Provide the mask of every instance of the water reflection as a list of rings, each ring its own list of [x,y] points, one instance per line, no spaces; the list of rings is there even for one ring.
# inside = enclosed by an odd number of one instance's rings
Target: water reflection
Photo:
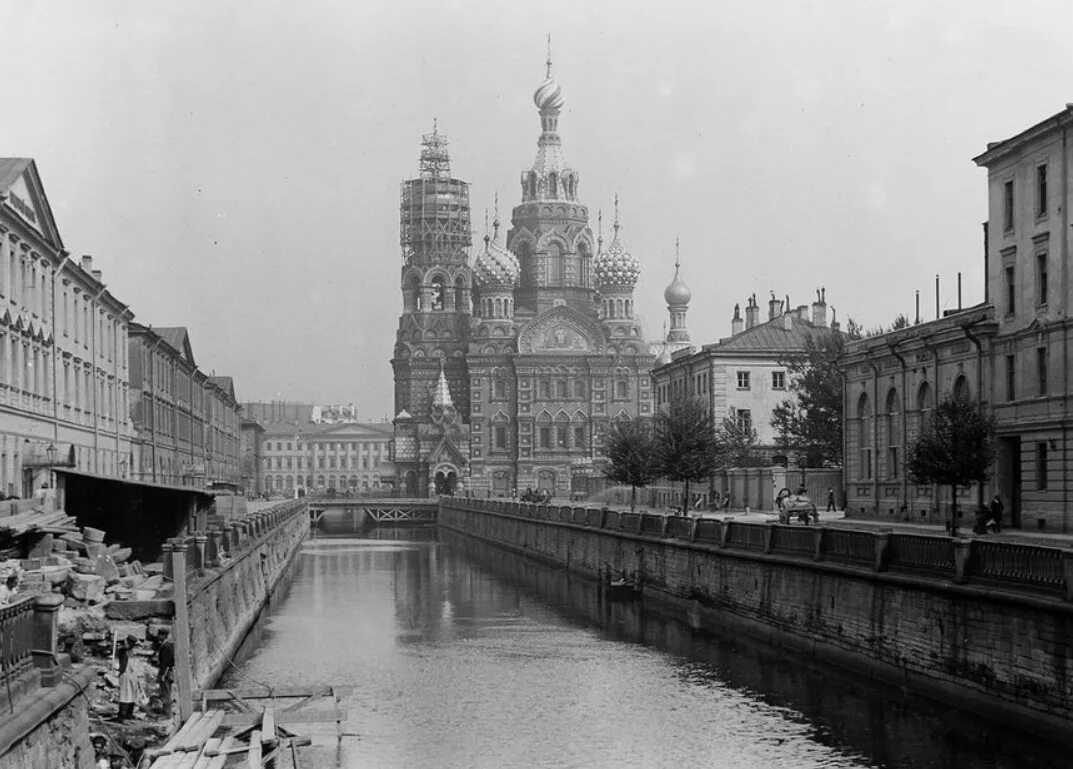
[[[430,530],[380,530],[359,538],[317,538],[305,546],[290,591],[262,623],[226,684],[240,687],[246,678],[277,686],[322,683],[353,686],[346,737],[337,746],[332,725],[301,728],[316,739],[310,765],[409,767],[794,767],[1064,767],[1015,736],[976,727],[970,719],[940,718],[940,710],[885,688],[809,667],[747,639],[709,637],[647,605],[603,601],[592,583],[446,532],[437,545]]]

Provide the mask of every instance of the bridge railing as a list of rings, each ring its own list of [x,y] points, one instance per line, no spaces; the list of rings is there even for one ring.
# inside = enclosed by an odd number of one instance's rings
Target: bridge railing
[[[887,529],[872,531],[834,526],[811,527],[631,513],[606,508],[564,507],[495,499],[440,497],[441,508],[472,512],[483,512],[600,530],[644,538],[682,540],[721,548],[833,564],[846,567],[919,576],[1058,597],[1073,602],[1073,548],[969,538],[902,533]]]

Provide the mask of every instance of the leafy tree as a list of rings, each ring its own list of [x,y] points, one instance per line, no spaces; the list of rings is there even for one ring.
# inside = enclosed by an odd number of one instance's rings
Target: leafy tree
[[[765,464],[764,459],[757,453],[756,449],[759,442],[757,431],[749,425],[738,421],[733,412],[731,416],[723,419],[721,425],[716,429],[715,434],[717,464],[732,467],[750,467]]]
[[[986,481],[995,455],[994,441],[995,423],[992,416],[983,414],[976,406],[965,399],[949,395],[938,405],[916,440],[910,445],[907,458],[907,469],[916,482],[950,486],[952,492],[950,531],[952,536],[957,536],[957,487]]]
[[[771,424],[776,433],[776,448],[783,453],[795,451],[805,454],[807,467],[817,467],[827,463],[840,464],[842,460],[843,408],[843,372],[838,360],[844,351],[847,337],[835,330],[825,334],[808,339],[803,353],[784,362],[788,375],[788,387],[794,397],[783,401],[773,409]]]
[[[658,414],[655,421],[655,434],[657,465],[662,474],[670,480],[684,482],[683,512],[689,510],[689,483],[706,480],[716,467],[718,446],[711,418],[701,400],[678,396],[670,401],[667,408]]]
[[[631,486],[631,511],[635,511],[637,488],[643,488],[659,477],[660,471],[656,461],[657,454],[652,419],[637,417],[629,417],[615,420],[603,431],[604,454],[607,461],[604,474],[610,481]]]

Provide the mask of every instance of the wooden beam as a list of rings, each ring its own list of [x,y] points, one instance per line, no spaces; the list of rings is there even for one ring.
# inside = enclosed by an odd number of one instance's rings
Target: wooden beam
[[[348,711],[339,709],[318,711],[308,711],[292,713],[280,712],[277,716],[277,725],[286,725],[306,723],[320,723],[344,721],[348,718]],[[250,728],[253,717],[247,714],[225,714],[220,726]]]
[[[247,756],[247,764],[250,769],[261,769],[262,748],[261,747],[261,734],[259,730],[255,729],[251,734],[249,748]]]
[[[264,699],[303,698],[325,691],[327,687],[294,686],[273,688],[267,687],[253,687],[245,689],[222,689],[198,690],[195,694],[198,699],[204,698],[209,701],[231,700],[236,698],[247,699]],[[353,693],[354,686],[349,686],[334,687],[335,692],[340,696],[346,697]]]

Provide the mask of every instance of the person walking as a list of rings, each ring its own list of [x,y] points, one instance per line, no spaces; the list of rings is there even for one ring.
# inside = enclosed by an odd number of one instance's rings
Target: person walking
[[[837,510],[835,497],[835,493],[833,488],[829,488],[827,495],[827,512],[836,512]]]
[[[989,505],[990,518],[987,525],[988,530],[994,533],[998,533],[1001,531],[1002,515],[1004,509],[1004,505],[999,494],[995,494]]]
[[[119,705],[118,720],[125,721],[133,718],[135,705],[141,695],[138,665],[133,658],[133,650],[138,640],[132,636],[128,636],[125,642],[121,644],[117,656],[119,663]]]
[[[171,717],[172,703],[172,684],[174,680],[174,667],[175,661],[174,644],[167,629],[161,629],[158,639],[159,645],[156,654],[158,669],[157,677],[158,695],[162,712],[167,717]]]

